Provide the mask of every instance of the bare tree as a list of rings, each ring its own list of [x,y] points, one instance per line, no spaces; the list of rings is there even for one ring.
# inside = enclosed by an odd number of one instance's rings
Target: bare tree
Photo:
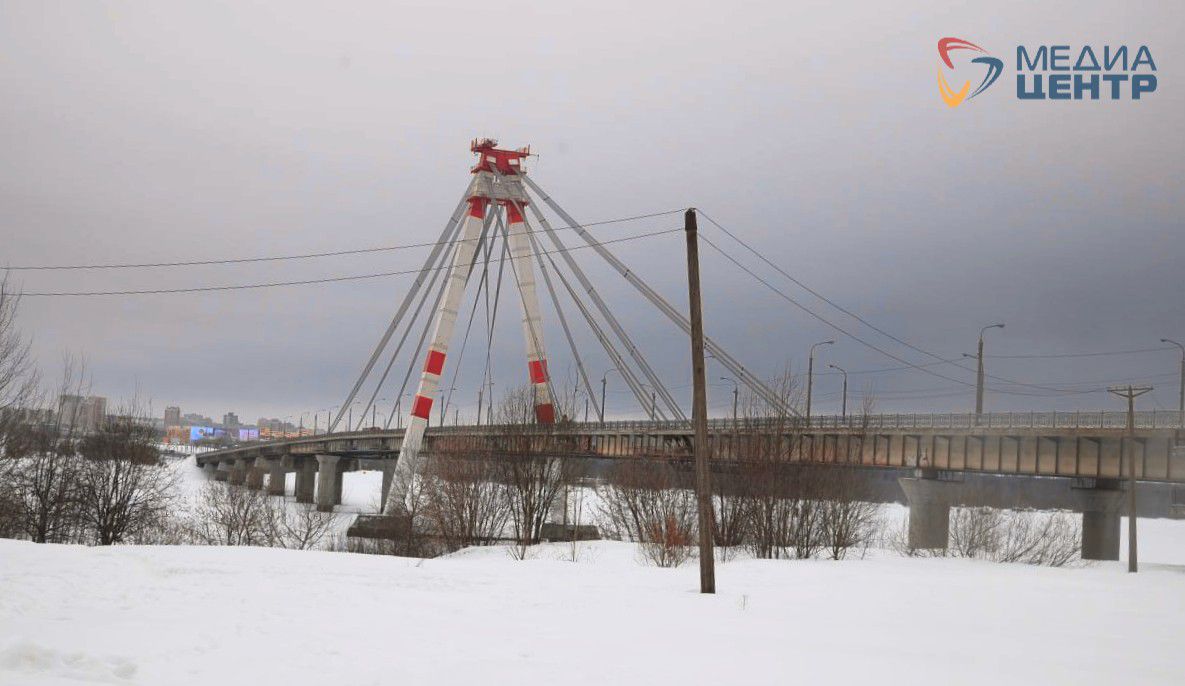
[[[739,431],[738,458],[741,488],[746,498],[745,510],[748,515],[747,541],[753,556],[760,558],[812,558],[823,546],[819,501],[822,468],[805,462],[804,424],[800,418],[786,409],[800,406],[801,394],[799,380],[787,370],[769,383],[781,402],[781,407],[770,409],[763,400],[751,394],[746,397],[744,414]]]
[[[77,505],[77,490],[80,467],[77,455],[78,428],[77,405],[64,405],[56,412],[49,410],[42,398],[40,408],[34,408],[35,416],[53,418],[49,421],[29,421],[10,426],[6,450],[11,452],[6,459],[5,480],[9,508],[14,510],[21,535],[35,542],[74,542],[80,540]],[[80,396],[87,386],[85,365],[67,356],[58,390],[60,397],[69,395]],[[73,414],[66,412],[73,407]]]
[[[424,517],[449,551],[473,545],[489,545],[498,539],[505,529],[510,516],[510,505],[506,486],[497,481],[501,471],[491,460],[481,457],[438,454],[428,460],[423,478],[425,494]]]
[[[99,427],[81,440],[78,447],[80,455],[76,492],[77,511],[80,522],[99,545],[109,545],[122,542],[129,537],[164,524],[174,500],[176,488],[176,474],[162,464],[156,445],[156,432],[133,400],[125,409],[110,417]]]
[[[512,552],[518,560],[525,557],[528,546],[538,542],[555,500],[568,480],[562,455],[567,447],[566,422],[556,425],[533,424],[535,400],[530,388],[518,388],[506,393],[497,410],[502,430],[494,439],[490,458],[500,464],[501,480],[506,484],[511,526],[516,543]]]
[[[13,455],[9,449],[8,440],[14,429],[24,426],[37,420],[37,414],[33,412],[39,380],[32,359],[29,340],[20,333],[17,320],[21,295],[14,289],[6,274],[0,281],[0,457]]]

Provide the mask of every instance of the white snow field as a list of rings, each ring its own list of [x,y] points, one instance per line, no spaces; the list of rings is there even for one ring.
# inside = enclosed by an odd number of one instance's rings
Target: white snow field
[[[631,543],[585,543],[572,563],[570,544],[539,546],[533,560],[515,561],[501,548],[471,549],[446,558],[422,560],[354,554],[246,548],[53,546],[0,540],[0,685],[104,683],[165,685],[298,684],[681,684],[865,683],[952,684],[1182,684],[1185,677],[1185,568],[1149,563],[1139,575],[1126,575],[1121,562],[1057,569],[953,559],[910,559],[887,555],[844,561],[735,561],[718,565],[718,595],[699,595],[695,564],[668,570],[641,565]]]

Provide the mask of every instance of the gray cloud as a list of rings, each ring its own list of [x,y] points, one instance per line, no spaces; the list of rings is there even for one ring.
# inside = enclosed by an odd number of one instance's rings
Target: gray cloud
[[[353,6],[348,11],[297,2],[281,6],[5,5],[0,11],[0,239],[6,264],[196,259],[308,252],[411,242],[435,237],[466,181],[469,138],[494,134],[510,145],[532,144],[534,177],[580,219],[595,220],[695,204],[799,278],[891,332],[945,356],[971,350],[978,326],[999,319],[1009,326],[991,337],[990,352],[1016,354],[1154,347],[1161,336],[1185,338],[1183,207],[1182,9],[1174,3],[1145,3],[1138,12],[1113,3],[773,3],[600,3],[573,6],[471,3]],[[312,411],[338,403],[409,281],[395,277],[331,285],[173,296],[26,299],[23,318],[47,367],[66,349],[87,352],[99,391],[118,397],[138,386],[156,402],[214,414],[233,408],[246,418]],[[1015,44],[1147,43],[1159,65],[1160,91],[1140,102],[1020,102],[1010,92]],[[809,343],[836,335],[707,251],[704,264],[708,331],[761,373],[802,366]],[[424,253],[410,252],[261,265],[19,274],[26,291],[169,287],[313,278],[411,268]],[[1043,384],[1134,377],[1156,379],[1156,402],[1171,408],[1176,394],[1172,352],[1074,360],[991,360],[994,374]],[[1006,61],[1001,82],[966,106],[948,111],[937,98],[935,42],[952,33],[975,41]],[[686,342],[602,268],[595,268],[606,293],[673,387],[686,382]],[[885,409],[966,409],[973,395],[962,386],[914,371],[853,376],[854,389],[874,378]],[[619,246],[620,255],[682,305],[682,238],[668,236]],[[509,299],[494,355],[501,385],[524,379],[516,303]],[[1111,407],[1105,395],[1059,398],[990,394],[997,408]],[[855,371],[899,364],[843,338],[825,357]],[[928,360],[861,327],[781,280],[796,299],[914,363]],[[546,338],[558,373],[571,365],[553,316]],[[596,229],[607,238],[679,223],[673,218]],[[820,408],[836,409],[837,378],[819,380]],[[466,364],[465,408],[479,368]],[[713,406],[729,404],[722,385],[713,389]],[[974,374],[946,367],[944,372],[970,382]],[[590,365],[604,371],[604,355],[590,354]],[[618,394],[620,412],[639,411]]]

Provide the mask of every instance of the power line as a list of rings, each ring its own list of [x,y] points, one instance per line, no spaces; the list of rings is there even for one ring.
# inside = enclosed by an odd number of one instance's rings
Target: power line
[[[736,266],[785,300],[814,318],[847,337],[887,357],[903,364],[912,369],[964,386],[974,388],[975,384],[931,370],[924,366],[909,361],[859,337],[815,312],[745,266],[734,257],[701,233],[702,240]],[[1033,386],[1045,390],[1053,391],[1060,395],[1070,395],[1093,392],[1093,390],[1070,391],[1015,382],[1009,382],[1027,386]],[[1021,391],[1011,391],[993,388],[994,392],[1011,395],[1034,396],[1043,395]],[[937,358],[943,362],[949,362],[943,358]],[[959,369],[966,369],[956,364]],[[935,357],[932,353],[927,353]]]
[[[906,341],[879,327],[808,286],[785,271],[743,240],[697,208],[708,221],[780,274],[792,282],[831,306],[884,336],[908,348],[938,360],[947,361],[942,356]],[[842,333],[896,360],[933,375],[967,385],[972,385],[924,369],[874,346],[820,317],[795,301],[790,301],[802,308]],[[989,378],[1008,384],[1032,388],[1047,391],[1060,392],[1059,389],[1014,380],[991,374],[984,374]],[[956,362],[951,363],[956,367],[968,372],[975,371]],[[764,283],[770,285],[748,269],[740,267]],[[1004,391],[993,389],[997,392],[1025,395],[1024,393]],[[735,259],[729,257],[736,265],[741,266]]]
[[[302,285],[320,284],[371,279],[420,273],[420,269],[409,269],[396,271],[291,281],[165,289],[155,289],[111,291],[61,292],[23,292],[21,297],[63,297],[171,294],[239,290]],[[597,242],[596,245],[619,243],[658,236],[683,231],[678,228],[633,235]],[[574,251],[594,247],[590,245],[579,245],[535,254],[535,255]],[[448,265],[433,268],[433,270],[446,269]]]
[[[1067,358],[1079,358],[1135,354],[1155,352],[1172,351],[1178,350],[1173,347],[1159,347],[1155,348],[1148,348],[1079,353],[1039,354],[990,355],[984,355],[988,358],[1005,359],[1044,359]]]
[[[291,255],[167,262],[128,263],[76,265],[32,265],[3,267],[7,271],[117,269],[171,267],[250,263],[306,259],[393,251],[436,246],[439,242],[426,242],[376,247]],[[681,209],[599,221],[581,225],[586,226],[605,225],[670,215],[682,212]],[[568,230],[577,228],[571,225],[552,228]]]

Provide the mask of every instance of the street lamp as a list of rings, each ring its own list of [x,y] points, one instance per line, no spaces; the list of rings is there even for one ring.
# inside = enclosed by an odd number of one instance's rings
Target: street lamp
[[[735,380],[729,377],[722,377],[719,379],[730,382],[734,385],[733,396],[733,413],[732,411],[734,428],[736,427],[738,420],[737,411],[738,407],[739,385]]]
[[[444,428],[446,421],[446,414],[448,407],[451,403],[451,393],[456,390],[454,386],[449,388],[440,390],[440,399],[442,400],[440,414],[440,426]]]
[[[834,344],[835,340],[826,340],[810,345],[808,361],[808,382],[806,402],[806,425],[810,426],[811,417],[813,382],[813,369],[815,348],[822,345]]]
[[[1182,353],[1180,371],[1179,394],[1179,416],[1180,425],[1185,429],[1185,345],[1172,339],[1163,338],[1159,340],[1163,343],[1168,343],[1176,346],[1181,349]]]
[[[977,355],[977,373],[976,396],[976,415],[977,423],[983,412],[984,388],[984,363],[983,359],[984,349],[984,331],[996,328],[1002,329],[1006,326],[1002,323],[997,323],[982,327],[979,333]]]
[[[829,368],[833,368],[841,372],[843,376],[842,404],[841,417],[846,422],[847,391],[848,387],[847,373],[846,370],[834,364],[829,364]]]
[[[619,369],[615,367],[609,369],[602,375],[601,384],[602,387],[601,402],[599,410],[599,422],[603,427],[605,420],[605,413],[606,391],[607,375],[612,372],[616,371],[620,373]]]

